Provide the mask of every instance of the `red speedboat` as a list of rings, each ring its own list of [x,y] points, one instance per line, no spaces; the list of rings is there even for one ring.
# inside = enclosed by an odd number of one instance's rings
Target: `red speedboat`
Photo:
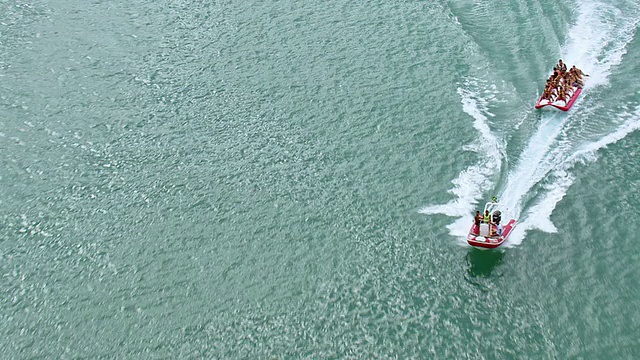
[[[507,207],[496,202],[487,202],[483,214],[488,210],[492,220],[488,223],[481,222],[478,226],[474,223],[471,228],[467,237],[467,242],[472,246],[484,248],[495,248],[503,244],[511,233],[516,224],[516,220],[512,218]],[[506,225],[502,225],[502,218],[504,217],[506,221]]]

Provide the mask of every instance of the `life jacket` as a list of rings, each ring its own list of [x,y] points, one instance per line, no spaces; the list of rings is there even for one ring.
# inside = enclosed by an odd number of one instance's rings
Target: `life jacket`
[[[490,214],[485,213],[483,217],[484,224],[485,223],[489,223],[490,221]]]

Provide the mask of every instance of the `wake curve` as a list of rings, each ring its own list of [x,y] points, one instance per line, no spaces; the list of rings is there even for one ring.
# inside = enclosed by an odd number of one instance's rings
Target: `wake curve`
[[[488,103],[495,100],[497,92],[496,88],[488,85],[480,80],[470,78],[465,81],[465,88],[459,88],[458,93],[461,97],[463,111],[474,119],[473,125],[479,134],[479,141],[468,145],[463,149],[481,154],[490,154],[486,156],[481,156],[478,163],[463,170],[452,182],[455,186],[448,191],[456,197],[447,204],[427,206],[419,211],[424,214],[443,214],[453,217],[459,217],[458,221],[448,226],[451,234],[458,237],[466,237],[469,223],[468,216],[472,211],[478,199],[482,197],[482,189],[492,188],[494,184],[492,179],[495,172],[500,170],[504,154],[504,146],[490,130],[488,118],[494,116],[488,109]]]

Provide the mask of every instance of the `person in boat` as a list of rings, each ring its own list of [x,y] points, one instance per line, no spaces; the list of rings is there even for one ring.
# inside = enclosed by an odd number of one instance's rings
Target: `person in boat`
[[[475,226],[479,227],[481,223],[484,219],[483,215],[479,212],[481,211],[476,211],[476,213],[474,219]]]
[[[575,73],[570,72],[570,76],[569,80],[573,87],[580,88],[582,88],[583,84],[582,82]]]
[[[583,77],[584,75],[584,73],[578,68],[574,65],[573,65],[571,69],[573,72],[579,79]]]
[[[542,99],[544,100],[548,100],[549,102],[553,102],[554,97],[554,93],[553,92],[554,88],[552,84],[548,84],[545,88],[542,95]]]
[[[577,79],[575,79],[573,83],[573,86],[577,88],[582,89],[583,85],[583,82],[581,80]]]
[[[491,223],[491,217],[489,211],[490,210],[485,210],[485,212],[483,218],[483,222],[489,224]]]
[[[573,83],[573,73],[572,75],[571,71],[566,71],[568,72],[564,73],[564,82],[569,86],[571,86]]]
[[[490,235],[491,237],[502,236],[502,227],[501,225],[493,224],[490,227]]]
[[[563,77],[563,81],[562,86],[563,84],[563,89],[567,97],[570,97],[573,92],[572,83],[571,78],[569,72],[566,72]]]
[[[567,71],[567,67],[565,63],[563,63],[562,59],[559,59],[557,67],[560,72],[563,73]]]
[[[541,100],[547,100],[548,102],[552,102],[552,98],[551,100],[552,95],[552,91],[550,87],[547,87],[543,92],[541,98]]]
[[[556,101],[561,100],[565,102],[566,104],[566,98],[567,98],[565,90],[563,87],[560,87],[558,90],[558,94],[556,98]]]
[[[550,84],[548,88],[547,87],[547,91],[549,94],[549,100],[552,102],[554,102],[557,98],[559,84],[555,83]]]
[[[545,90],[543,91],[547,91],[553,88],[553,78],[552,80],[551,78],[547,80],[545,86]]]
[[[577,69],[574,64],[569,70],[569,73],[573,75],[573,76],[577,76],[576,69]]]
[[[554,86],[555,78],[552,74],[546,81],[545,88],[552,87]]]
[[[542,100],[546,100],[550,102],[550,95],[546,88],[545,89],[542,94],[541,99]]]
[[[571,78],[573,86],[580,88],[582,88],[583,85],[581,71],[575,67],[575,65],[570,69],[569,73],[571,74]]]

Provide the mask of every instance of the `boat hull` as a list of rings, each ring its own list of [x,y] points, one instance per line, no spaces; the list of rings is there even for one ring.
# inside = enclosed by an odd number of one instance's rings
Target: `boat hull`
[[[507,239],[515,226],[516,222],[513,218],[503,227],[503,232],[501,236],[491,236],[487,237],[478,235],[479,233],[479,227],[473,224],[467,237],[467,241],[469,245],[476,247],[485,248],[496,248],[503,244]]]

